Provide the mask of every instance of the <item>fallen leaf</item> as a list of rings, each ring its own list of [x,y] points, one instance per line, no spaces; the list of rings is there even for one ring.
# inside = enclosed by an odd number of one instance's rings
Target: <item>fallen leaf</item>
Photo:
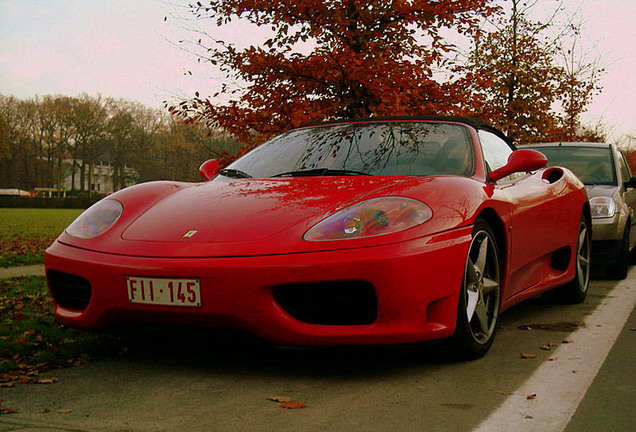
[[[527,415],[526,414],[525,419],[533,419],[533,416]]]
[[[558,359],[556,358],[547,358],[546,361],[555,361]]]
[[[51,384],[56,382],[59,380],[56,378],[37,378],[32,381],[32,383],[39,384]]]
[[[520,353],[520,357],[524,359],[532,359],[536,358],[536,355],[532,354],[526,354],[522,353],[521,355]]]
[[[50,411],[50,409],[46,408],[42,409],[37,412],[41,414],[49,413]]]
[[[564,331],[573,330],[581,327],[585,327],[587,325],[583,322],[577,321],[575,322],[562,322],[543,324],[537,324],[523,325],[518,327],[518,329],[525,330],[531,330],[536,329],[550,331]]]
[[[27,376],[18,376],[17,378],[17,382],[21,384],[26,384],[31,382],[32,380],[33,379]]]
[[[530,394],[532,395],[528,395],[526,399],[529,400],[536,399],[537,395],[535,394]]]
[[[541,344],[540,349],[545,350],[551,350],[551,346],[547,345],[542,345]]]
[[[284,402],[286,403],[282,403],[281,408],[290,409],[300,409],[305,407],[305,403],[303,402]]]
[[[267,400],[279,403],[286,403],[291,402],[291,399],[283,397],[276,396],[274,397],[268,397],[266,398]]]
[[[6,408],[0,407],[0,414],[9,414],[16,413],[17,411],[17,410],[10,408]]]
[[[10,388],[15,386],[15,382],[7,382],[3,383],[0,383],[0,388]]]
[[[56,411],[59,413],[64,414],[72,413],[73,411],[74,410],[66,409],[61,409]]]
[[[564,339],[563,341],[562,339],[562,343],[566,344],[571,343],[573,343],[573,341],[568,339]]]

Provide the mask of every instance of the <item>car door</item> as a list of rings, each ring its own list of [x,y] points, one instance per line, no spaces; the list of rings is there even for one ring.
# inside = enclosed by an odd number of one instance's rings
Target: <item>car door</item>
[[[559,231],[564,222],[559,212],[555,211],[554,197],[556,192],[551,182],[543,181],[540,176],[523,173],[515,173],[500,180],[494,185],[496,194],[510,203],[510,220],[508,264],[510,277],[507,283],[506,296],[508,298],[540,282],[546,265],[541,258],[563,245],[563,233]],[[479,135],[487,171],[491,171],[505,165],[513,149],[509,144],[495,134],[482,130]]]
[[[635,214],[636,204],[636,188],[632,187],[631,180],[632,176],[630,168],[623,152],[617,151],[618,155],[619,177],[619,187],[621,191],[623,203],[629,208],[628,212],[630,216],[631,223],[630,230],[630,250],[636,242],[636,218]]]

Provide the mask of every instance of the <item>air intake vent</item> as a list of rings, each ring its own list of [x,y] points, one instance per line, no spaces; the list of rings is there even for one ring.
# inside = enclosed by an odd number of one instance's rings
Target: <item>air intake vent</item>
[[[280,285],[274,288],[274,296],[279,305],[290,315],[299,321],[312,324],[331,325],[353,325],[370,324],[375,321],[377,314],[377,296],[374,288],[369,282],[356,280],[336,281]]]
[[[64,308],[81,311],[87,307],[91,297],[91,288],[90,284],[86,279],[67,273],[52,270],[46,273],[53,297],[56,302]]]

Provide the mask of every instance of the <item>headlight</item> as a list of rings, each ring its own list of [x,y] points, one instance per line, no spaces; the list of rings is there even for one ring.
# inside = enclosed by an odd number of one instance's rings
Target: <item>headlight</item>
[[[321,221],[305,233],[304,240],[315,241],[354,239],[383,235],[393,233],[407,229],[423,223],[432,218],[432,210],[424,204],[413,199],[398,197],[385,197],[367,200],[344,209]]]
[[[604,218],[613,217],[615,213],[616,209],[616,205],[614,199],[610,197],[594,197],[589,200],[591,208],[591,214],[593,218]]]
[[[116,222],[123,212],[123,207],[120,202],[113,200],[102,200],[92,206],[85,211],[67,227],[66,232],[70,236],[87,239],[96,237],[106,231]]]

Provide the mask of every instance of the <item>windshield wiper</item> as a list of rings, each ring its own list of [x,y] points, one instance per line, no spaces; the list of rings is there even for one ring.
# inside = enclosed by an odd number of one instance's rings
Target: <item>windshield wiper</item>
[[[234,178],[252,178],[252,176],[240,170],[234,169],[223,169],[219,171],[219,174],[227,177]]]
[[[278,174],[271,177],[286,177],[309,176],[344,176],[367,175],[372,175],[367,173],[355,171],[347,170],[339,170],[324,168],[318,168],[316,169],[305,170],[291,171]]]

